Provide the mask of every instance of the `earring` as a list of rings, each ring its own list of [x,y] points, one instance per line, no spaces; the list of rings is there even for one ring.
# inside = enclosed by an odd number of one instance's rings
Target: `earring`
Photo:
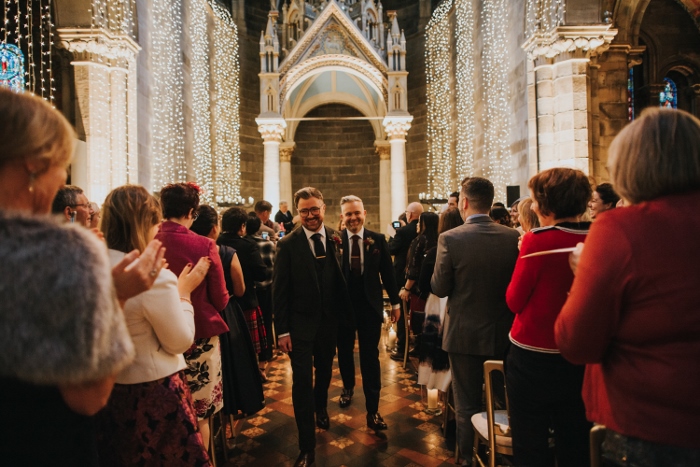
[[[29,177],[29,185],[28,189],[30,193],[33,193],[34,191],[34,183],[36,179],[36,174],[32,172],[30,172]]]

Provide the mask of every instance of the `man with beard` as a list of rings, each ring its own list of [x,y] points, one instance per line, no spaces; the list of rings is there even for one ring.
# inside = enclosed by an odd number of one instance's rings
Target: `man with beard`
[[[323,225],[325,206],[322,193],[317,188],[307,187],[295,192],[294,201],[301,220],[302,228],[295,230],[278,242],[276,259],[273,272],[273,303],[279,348],[290,355],[293,373],[292,399],[299,436],[300,454],[294,465],[300,467],[312,465],[315,459],[315,444],[314,411],[316,414],[316,425],[322,429],[329,429],[329,419],[327,411],[328,389],[331,381],[333,358],[335,354],[337,330],[340,322],[351,322],[352,311],[337,254],[339,238],[337,233]]]

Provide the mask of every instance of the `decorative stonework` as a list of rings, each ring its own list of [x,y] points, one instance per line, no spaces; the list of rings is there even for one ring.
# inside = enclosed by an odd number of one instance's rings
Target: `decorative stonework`
[[[522,46],[531,61],[540,58],[548,59],[560,58],[588,58],[605,52],[618,32],[609,25],[595,25],[591,26],[560,26],[550,31],[533,34]]]
[[[383,122],[384,127],[386,132],[389,139],[405,139],[407,133],[410,128],[413,117],[409,116],[410,117],[386,117]]]
[[[286,123],[284,120],[280,120],[269,122],[265,122],[264,119],[256,119],[256,123],[258,124],[258,130],[262,137],[265,142],[281,142],[284,131],[286,127]]]
[[[73,54],[74,62],[88,62],[101,63],[108,66],[115,66],[127,69],[129,62],[133,62],[141,48],[129,35],[116,35],[106,29],[63,28],[58,30],[61,46]]]
[[[391,156],[391,148],[390,144],[382,143],[384,144],[376,143],[375,144],[375,150],[381,161],[388,160],[390,160]]]
[[[294,152],[295,148],[295,143],[283,143],[280,147],[280,162],[290,162]]]

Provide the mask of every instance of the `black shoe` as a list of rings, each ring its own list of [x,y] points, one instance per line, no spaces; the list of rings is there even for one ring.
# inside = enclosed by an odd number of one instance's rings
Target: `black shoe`
[[[330,425],[329,417],[326,408],[317,410],[316,415],[316,424],[320,429],[328,430]]]
[[[367,424],[370,429],[377,430],[386,430],[387,426],[380,414],[377,412],[370,414],[369,412],[367,415]]]
[[[299,455],[293,467],[305,467],[313,465],[315,460],[315,451],[311,451],[307,452],[302,451]]]
[[[341,395],[339,400],[339,404],[340,408],[347,408],[351,403],[354,392],[352,389],[343,389],[343,391]]]
[[[390,359],[391,359],[395,361],[403,362],[404,358],[404,351],[402,350],[400,351],[398,350],[392,353],[391,352]]]

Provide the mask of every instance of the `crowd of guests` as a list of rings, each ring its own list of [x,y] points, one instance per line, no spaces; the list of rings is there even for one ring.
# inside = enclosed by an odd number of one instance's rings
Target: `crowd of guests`
[[[272,204],[260,200],[250,212],[236,206],[221,212],[200,202],[200,189],[193,183],[169,183],[155,196],[139,185],[125,185],[110,191],[100,208],[78,187],[65,184],[75,133],[62,115],[38,97],[0,89],[0,134],[6,142],[0,157],[0,256],[1,292],[0,335],[6,345],[0,361],[1,411],[12,424],[0,439],[0,456],[11,465],[210,465],[212,452],[210,428],[213,415],[221,411],[237,420],[263,409],[267,363],[274,358],[275,324],[281,350],[292,353],[293,397],[301,451],[295,466],[315,463],[315,427],[328,430],[327,395],[336,346],[344,388],[338,404],[344,409],[352,403],[355,375],[352,353],[357,332],[368,426],[375,431],[388,428],[378,411],[381,380],[377,348],[384,319],[382,289],[389,295],[392,322],[410,318],[414,346],[410,354],[419,358],[419,383],[444,390],[453,385],[459,450],[469,466],[474,438],[471,417],[482,410],[483,362],[503,359],[515,466],[590,465],[589,430],[594,422],[607,426],[603,454],[611,465],[700,465],[698,380],[691,368],[699,356],[700,248],[692,240],[700,221],[680,214],[700,203],[700,121],[683,111],[649,109],[620,133],[609,148],[608,165],[612,182],[595,185],[579,170],[554,167],[529,179],[529,195],[507,207],[494,201],[494,187],[486,178],[467,177],[441,213],[425,212],[421,203],[410,203],[392,239],[366,229],[362,199],[348,195],[341,200],[342,231],[325,228],[323,194],[310,186],[295,193],[296,217],[284,201],[272,221]],[[409,342],[401,331],[393,359],[402,359]]]

